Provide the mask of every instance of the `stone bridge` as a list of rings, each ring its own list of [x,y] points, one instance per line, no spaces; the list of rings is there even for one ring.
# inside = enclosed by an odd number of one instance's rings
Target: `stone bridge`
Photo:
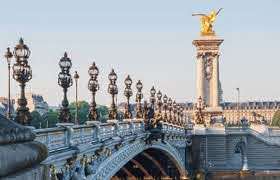
[[[234,171],[239,172],[264,173],[265,171],[276,172],[280,170],[280,129],[274,128],[269,128],[263,125],[255,125],[239,127],[212,127],[206,128],[190,124],[184,127],[162,122],[160,127],[152,130],[146,130],[144,120],[139,119],[137,120],[126,120],[122,122],[115,121],[111,121],[107,123],[90,122],[86,125],[65,125],[54,128],[35,130],[37,135],[36,140],[46,145],[49,150],[49,156],[43,163],[45,168],[45,172],[52,178],[65,179],[108,179],[129,178],[134,179],[138,178],[147,179],[186,179],[191,178],[200,173],[203,175],[230,172]]]

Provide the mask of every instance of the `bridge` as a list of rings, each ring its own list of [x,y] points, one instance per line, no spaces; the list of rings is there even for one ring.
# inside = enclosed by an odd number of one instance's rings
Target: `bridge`
[[[246,124],[240,127],[212,127],[208,128],[196,126],[187,123],[184,127],[162,121],[154,128],[147,128],[145,119],[129,119],[121,122],[114,120],[106,123],[94,122],[90,122],[85,125],[62,124],[57,127],[51,128],[33,130],[36,135],[34,142],[44,144],[48,150],[48,154],[44,160],[32,168],[16,174],[22,178],[43,179],[90,179],[94,180],[103,179],[120,179],[128,178],[135,179],[139,178],[146,179],[191,179],[199,175],[203,176],[208,175],[216,175],[220,173],[235,172],[244,172],[258,174],[268,174],[279,173],[280,167],[280,128],[270,128],[264,125],[253,125],[249,126]],[[12,174],[6,176],[7,179],[16,176]],[[0,171],[2,176],[6,172]],[[2,145],[0,150],[6,147]],[[2,170],[6,166],[1,166]]]
[[[199,94],[197,106],[193,112],[193,116],[189,116],[181,105],[164,96],[162,101],[162,95],[160,91],[156,94],[155,88],[151,89],[150,103],[142,102],[143,97],[142,90],[143,86],[141,81],[136,82],[136,107],[133,113],[129,100],[132,95],[131,85],[132,81],[129,76],[125,80],[125,86],[124,94],[127,99],[123,119],[119,117],[115,100],[118,90],[116,83],[117,76],[113,69],[109,75],[108,93],[112,96],[112,103],[109,109],[108,120],[102,123],[98,116],[95,99],[95,95],[99,87],[97,79],[99,70],[93,62],[88,71],[90,76],[88,87],[92,95],[88,119],[85,124],[78,125],[71,117],[67,95],[68,88],[73,84],[70,70],[72,63],[66,52],[59,62],[61,71],[58,77],[58,83],[63,89],[63,99],[56,127],[41,129],[36,129],[30,126],[31,117],[25,96],[25,83],[31,79],[32,72],[27,60],[31,52],[21,39],[15,49],[16,63],[14,67],[14,78],[20,83],[21,95],[18,101],[19,105],[15,118],[0,116],[0,179],[23,179],[78,180],[82,179],[95,180],[120,179],[201,179],[218,177],[223,178],[230,176],[236,179],[245,176],[280,176],[280,128],[273,128],[261,123],[257,124],[248,122],[246,118],[238,119],[239,123],[232,127],[227,124],[222,116],[223,111],[219,104],[219,93],[218,63],[211,64],[214,60],[218,62],[218,47],[223,40],[203,39],[194,42],[199,52],[197,58],[199,58],[198,71],[198,86]],[[203,62],[205,58],[216,72],[205,77]],[[211,83],[213,93],[208,92],[204,87],[206,82],[210,83],[212,75],[215,76]],[[6,57],[10,59],[9,48]],[[211,98],[214,93],[216,98]]]

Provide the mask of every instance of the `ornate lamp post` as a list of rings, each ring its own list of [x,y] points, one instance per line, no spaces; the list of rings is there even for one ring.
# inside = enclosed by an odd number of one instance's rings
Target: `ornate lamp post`
[[[140,80],[139,80],[136,85],[137,90],[136,99],[136,104],[137,102],[136,109],[136,118],[142,118],[143,116],[141,101],[141,100],[143,97],[142,91],[143,85]]]
[[[184,110],[183,106],[180,106],[180,112],[181,126],[185,125],[184,124],[184,120],[185,122],[184,117]]]
[[[91,91],[92,95],[92,100],[90,106],[88,117],[90,121],[95,121],[99,118],[98,117],[96,106],[97,106],[95,98],[96,93],[99,89],[99,86],[97,78],[99,74],[99,70],[94,61],[93,63],[89,68],[88,73],[90,77],[90,78],[88,82],[88,89]]]
[[[168,100],[168,106],[169,114],[169,118],[168,116],[169,123],[172,123],[172,100],[170,97]]]
[[[159,115],[161,112],[162,114],[162,103],[163,105],[161,98],[162,98],[162,94],[161,91],[158,91],[157,96],[157,107]]]
[[[111,106],[109,110],[109,118],[110,120],[115,119],[117,119],[117,110],[115,102],[115,97],[118,93],[118,89],[116,84],[117,76],[115,72],[114,73],[114,69],[112,69],[112,70],[108,77],[110,82],[108,88],[108,94],[109,92],[112,96],[112,102]]]
[[[130,101],[129,103],[130,98],[133,94],[131,87],[132,83],[132,81],[129,75],[128,75],[124,82],[126,87],[125,86],[124,94],[127,99],[127,103],[125,109],[124,118],[127,119],[131,119],[132,117],[132,115],[130,107]]]
[[[32,79],[32,72],[31,68],[28,64],[28,59],[30,55],[31,51],[29,49],[27,45],[25,45],[23,40],[22,37],[19,41],[19,42],[14,49],[14,57],[16,58],[16,62],[13,66],[13,78],[18,82],[19,82],[21,90],[20,94],[20,98],[18,100],[18,106],[16,115],[15,120],[17,122],[24,125],[30,125],[30,123],[32,119],[29,110],[29,108],[25,106],[27,106],[27,101],[25,97],[25,88],[26,82],[27,82]]]
[[[176,118],[177,111],[177,107],[176,109],[177,105],[175,99],[173,102],[173,109],[172,107],[173,111],[173,116],[172,120],[173,118],[173,123],[176,124],[177,124],[177,116]]]
[[[205,124],[204,117],[204,115],[203,110],[205,109],[205,105],[201,96],[198,98],[198,103],[196,105],[195,120],[196,124]]]
[[[6,60],[7,60],[8,68],[8,107],[7,118],[10,119],[11,119],[11,103],[10,88],[10,78],[11,72],[10,74],[11,64],[11,59],[13,56],[12,51],[11,53],[10,48],[7,48],[7,50],[4,56],[5,56]]]
[[[163,99],[163,103],[164,115],[164,120],[166,123],[168,118],[167,113],[168,106],[167,102],[168,104],[168,99],[167,95],[164,95]]]
[[[74,75],[75,83],[75,103],[76,107],[75,112],[75,124],[79,124],[78,119],[78,82],[79,76],[76,70]]]
[[[155,109],[155,104],[156,98],[155,97],[156,91],[154,87],[153,85],[150,91],[150,102],[152,106],[153,109]]]
[[[180,105],[178,103],[176,109],[177,107],[177,124],[180,125],[181,118],[180,113]]]
[[[73,83],[72,78],[70,72],[70,68],[72,67],[72,63],[70,57],[69,59],[66,52],[65,52],[63,57],[60,59],[59,64],[61,71],[58,75],[58,85],[59,85],[63,88],[63,92],[64,96],[62,103],[62,106],[60,110],[58,120],[59,118],[59,122],[66,123],[70,123],[72,118],[69,109],[69,103],[67,97],[67,91],[70,86],[72,86]]]

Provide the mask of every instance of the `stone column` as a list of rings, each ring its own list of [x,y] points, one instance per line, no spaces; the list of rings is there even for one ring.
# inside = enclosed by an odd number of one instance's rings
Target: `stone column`
[[[219,51],[219,47],[223,41],[223,39],[220,39],[215,36],[203,36],[198,39],[193,41],[193,45],[196,47],[197,53],[197,82],[196,80],[197,86],[197,98],[202,97],[208,107],[213,110],[219,110],[220,112],[220,108],[215,108],[220,106],[219,105],[219,62],[218,64],[219,55],[218,57]],[[206,89],[206,86],[210,88],[208,92]]]
[[[197,67],[196,72],[197,70],[196,75],[196,86],[197,100],[200,96],[204,101],[204,65],[203,58],[202,54],[198,54],[197,57]]]
[[[212,92],[212,107],[219,107],[219,55],[217,54],[216,53],[213,57],[213,66],[212,83],[212,89],[213,87]]]

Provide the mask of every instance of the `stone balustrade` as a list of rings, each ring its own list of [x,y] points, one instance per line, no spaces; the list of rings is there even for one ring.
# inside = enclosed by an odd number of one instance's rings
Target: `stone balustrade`
[[[136,120],[128,120],[120,122],[94,123],[86,125],[70,125],[66,127],[58,127],[52,128],[38,129],[34,130],[36,133],[36,140],[44,144],[48,147],[50,153],[61,150],[64,150],[72,147],[81,145],[92,144],[109,140],[113,138],[118,137],[122,138],[128,136],[141,134],[150,132],[146,131],[145,132],[144,121],[140,119]],[[185,128],[177,125],[166,123],[162,123],[163,127],[162,132],[168,135],[185,136]]]

